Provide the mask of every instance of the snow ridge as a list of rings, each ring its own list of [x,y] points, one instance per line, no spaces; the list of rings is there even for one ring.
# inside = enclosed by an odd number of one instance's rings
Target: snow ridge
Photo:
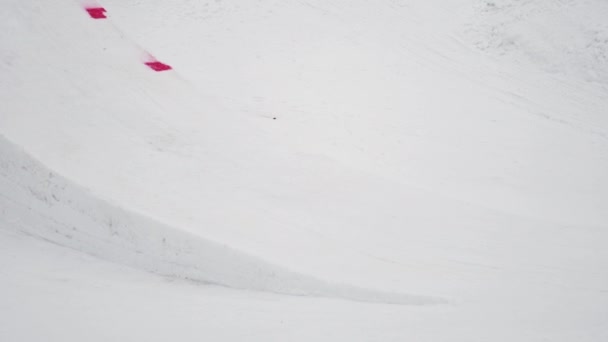
[[[2,227],[15,227],[19,232],[96,256],[111,261],[150,271],[160,275],[185,279],[234,288],[303,296],[333,297],[359,301],[413,305],[424,305],[446,303],[442,298],[377,291],[341,284],[333,284],[276,266],[258,258],[235,250],[228,246],[194,236],[106,202],[47,168],[0,135],[0,207],[2,211],[0,222]]]

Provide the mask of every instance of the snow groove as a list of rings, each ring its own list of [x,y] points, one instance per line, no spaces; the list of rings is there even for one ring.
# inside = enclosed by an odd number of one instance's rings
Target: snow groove
[[[291,271],[213,241],[200,238],[108,203],[50,170],[0,135],[0,206],[3,210],[0,221],[2,227],[12,227],[20,232],[108,260],[163,275],[233,288],[263,291],[290,295],[332,297],[360,301],[412,305],[424,305],[446,303],[442,298],[378,291],[342,284],[332,284],[316,278]]]

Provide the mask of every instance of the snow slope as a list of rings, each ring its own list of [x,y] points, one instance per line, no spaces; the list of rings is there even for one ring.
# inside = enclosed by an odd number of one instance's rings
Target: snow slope
[[[7,0],[0,17],[0,211],[0,226],[5,246],[24,246],[5,255],[24,255],[2,277],[22,268],[35,271],[0,288],[18,299],[39,291],[35,286],[20,289],[19,282],[50,282],[44,272],[34,266],[37,252],[72,268],[71,277],[93,278],[86,264],[55,247],[37,248],[40,238],[104,259],[164,275],[250,290],[308,296],[300,298],[188,285],[188,296],[219,296],[229,311],[245,302],[269,319],[281,317],[285,307],[306,308],[316,304],[340,316],[341,333],[325,339],[400,340],[408,337],[431,340],[602,340],[608,337],[608,251],[608,110],[605,23],[608,8],[603,1],[377,1],[189,1],[59,1],[51,6],[41,0]],[[229,330],[246,322],[258,339],[319,324],[321,317],[307,317],[270,335],[250,321],[219,316],[211,321]],[[173,284],[158,285],[158,278],[144,276],[138,286],[149,288],[151,297],[173,298]],[[131,289],[130,269],[108,265],[108,285]],[[353,332],[363,316],[352,310],[379,314],[378,324],[365,327],[390,331],[360,335]],[[31,305],[23,299],[6,302],[1,317],[22,324],[25,316],[10,316],[10,311],[26,312]],[[82,8],[104,5],[108,19],[92,20]],[[14,327],[0,330],[8,339],[38,339]],[[156,58],[174,68],[157,74],[143,64]],[[162,319],[169,327],[194,324],[182,314]],[[52,320],[60,327],[78,314],[77,305]],[[377,304],[352,304],[308,295],[371,301]],[[395,309],[380,303],[440,305]],[[78,333],[60,332],[55,340],[78,339]],[[79,285],[68,283],[60,291],[77,291]],[[471,322],[484,322],[488,330],[478,331]],[[149,305],[163,307],[166,301],[153,299]],[[147,301],[148,296],[135,295],[133,303]],[[201,329],[183,338],[200,339]],[[264,306],[265,297],[280,304]]]

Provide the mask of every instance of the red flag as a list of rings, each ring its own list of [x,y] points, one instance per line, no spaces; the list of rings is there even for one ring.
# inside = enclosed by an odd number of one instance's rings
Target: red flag
[[[150,62],[146,62],[145,64],[153,70],[159,72],[169,70],[173,69],[172,68],[172,67],[168,65],[158,61],[152,61]]]
[[[93,8],[86,8],[86,10],[91,17],[91,18],[96,19],[103,19],[107,18],[105,14],[106,10],[104,8],[100,7],[97,7]]]

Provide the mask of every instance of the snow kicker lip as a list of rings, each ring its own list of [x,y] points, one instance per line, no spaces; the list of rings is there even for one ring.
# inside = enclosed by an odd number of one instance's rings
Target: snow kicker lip
[[[288,270],[221,244],[182,231],[111,204],[94,196],[86,190],[50,170],[0,135],[0,207],[5,214],[0,217],[0,221],[10,222],[10,226],[24,233],[114,262],[127,265],[162,275],[181,278],[239,289],[256,290],[288,295],[340,298],[357,301],[409,305],[427,305],[448,303],[443,298],[379,291],[343,284],[333,284],[317,278]]]

